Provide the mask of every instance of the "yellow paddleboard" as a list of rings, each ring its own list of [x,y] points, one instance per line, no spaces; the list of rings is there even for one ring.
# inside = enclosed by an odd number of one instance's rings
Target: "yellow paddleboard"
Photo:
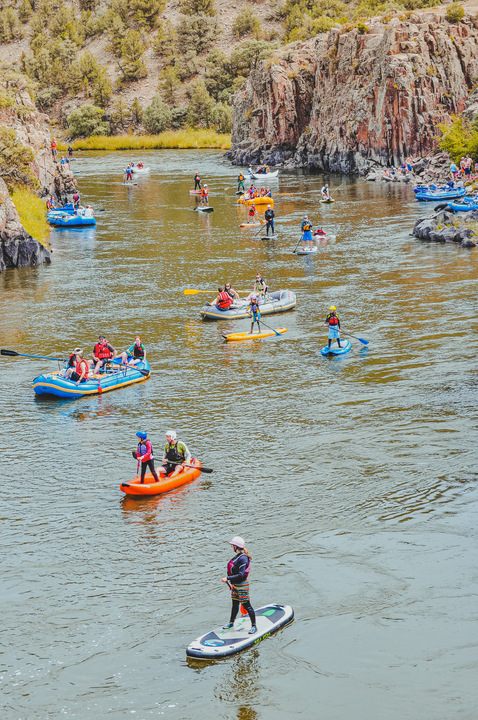
[[[247,332],[235,333],[227,335],[223,335],[224,341],[231,341],[254,340],[264,338],[272,336],[275,336],[275,332],[271,330],[252,334]],[[287,328],[277,328],[276,332],[280,334],[287,332]]]

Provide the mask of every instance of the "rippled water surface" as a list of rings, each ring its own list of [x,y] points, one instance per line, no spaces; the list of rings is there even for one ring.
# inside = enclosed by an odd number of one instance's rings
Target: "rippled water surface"
[[[167,151],[142,155],[152,173],[130,189],[122,186],[121,170],[133,155],[91,153],[75,161],[82,198],[97,208],[97,229],[52,233],[53,263],[48,267],[4,272],[0,277],[0,346],[31,354],[61,356],[79,344],[90,351],[100,331],[122,350],[139,331],[148,348],[153,377],[145,383],[99,397],[62,401],[33,397],[31,378],[56,365],[40,360],[1,357],[2,559],[2,719],[137,718],[272,720],[296,718],[334,720],[476,720],[478,707],[477,416],[477,326],[478,254],[453,245],[423,245],[409,235],[415,219],[430,208],[416,203],[410,187],[328,176],[338,202],[324,206],[317,199],[324,177],[282,172],[276,191],[277,239],[265,241],[237,226],[247,215],[234,196],[236,172],[217,152]],[[244,535],[252,555],[252,604],[289,603],[295,608],[295,623],[253,649],[226,661],[200,666],[186,662],[185,647],[193,638],[228,619],[230,600],[220,580],[230,553],[227,541],[233,533]],[[297,310],[265,321],[289,329],[285,336],[247,344],[223,344],[222,332],[249,329],[246,321],[203,323],[197,311],[208,295],[184,296],[185,287],[213,290],[228,278],[238,289],[250,288],[259,269],[273,289],[288,288],[297,292]],[[148,430],[159,455],[166,429],[172,426],[214,473],[167,495],[140,501],[122,497],[118,484],[133,477],[136,467],[131,455],[137,429]],[[344,328],[371,342],[367,348],[354,339],[351,354],[324,360],[318,352],[327,339],[322,323],[330,303],[337,305]],[[314,258],[292,256],[304,212],[329,232],[329,241]],[[215,212],[207,216],[193,212],[196,200],[187,194],[195,169],[207,179]]]

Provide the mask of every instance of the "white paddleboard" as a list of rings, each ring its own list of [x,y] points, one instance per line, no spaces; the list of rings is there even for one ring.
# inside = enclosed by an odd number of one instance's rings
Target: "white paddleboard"
[[[218,659],[232,655],[256,644],[293,620],[294,614],[293,607],[276,604],[271,604],[255,610],[257,631],[252,635],[248,634],[251,627],[250,618],[246,616],[236,621],[233,628],[229,629],[217,628],[198,638],[189,645],[186,651],[188,657],[207,660]]]
[[[272,234],[274,235],[267,235],[261,236],[261,240],[264,240],[273,239],[277,238],[277,234]]]
[[[296,251],[297,256],[298,255],[306,255],[313,254],[317,252],[317,247],[307,247],[304,249],[300,249]]]
[[[206,207],[199,207],[196,209],[200,212],[213,212],[214,210],[214,208],[209,206],[204,206]]]

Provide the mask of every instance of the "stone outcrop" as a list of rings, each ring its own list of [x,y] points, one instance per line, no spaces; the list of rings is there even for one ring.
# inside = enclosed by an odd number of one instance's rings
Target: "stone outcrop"
[[[456,217],[450,212],[442,211],[433,216],[422,218],[416,221],[413,231],[413,235],[418,238],[425,241],[431,242],[452,243],[450,242],[458,243],[463,247],[475,247],[475,243],[472,238],[475,234],[473,230],[466,225],[470,222],[476,223],[478,216],[478,212],[474,211],[464,214],[463,220],[457,221]]]
[[[235,96],[232,119],[232,147],[227,156],[238,164],[265,162],[271,165],[282,163],[290,165],[344,172],[363,172],[380,166],[399,165],[408,155],[423,156],[435,148],[437,141],[437,124],[464,110],[471,91],[478,80],[478,20],[466,14],[462,22],[453,25],[447,21],[443,9],[414,12],[403,20],[397,13],[387,24],[374,18],[362,34],[356,27],[337,29],[276,52],[269,60],[261,61]]]
[[[26,231],[21,224],[19,216],[14,204],[11,199],[5,182],[0,178],[0,273],[7,268],[13,268],[37,265],[45,262],[49,263],[51,259],[49,251],[30,235]]]

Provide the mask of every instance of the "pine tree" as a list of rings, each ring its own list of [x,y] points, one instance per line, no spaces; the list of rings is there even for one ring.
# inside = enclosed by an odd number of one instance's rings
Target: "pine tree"
[[[129,109],[129,113],[130,119],[133,124],[138,125],[142,122],[143,116],[143,110],[141,106],[137,97],[135,97]]]
[[[165,0],[131,0],[131,8],[134,12],[134,18],[139,24],[152,29],[156,24],[159,13],[165,9],[166,5]]]
[[[217,13],[214,4],[214,0],[182,0],[180,7],[181,12],[188,15],[204,14],[209,16],[213,16]]]
[[[141,38],[141,34],[137,31],[131,29],[127,31],[121,47],[121,59],[119,63],[125,79],[130,81],[134,81],[147,76],[147,70],[143,59],[143,55],[145,50],[145,46]]]
[[[194,127],[209,127],[211,112],[214,106],[214,101],[209,94],[203,80],[197,80],[192,86],[190,93],[190,100],[188,108],[188,119],[190,124]]]
[[[107,72],[104,67],[100,67],[97,75],[94,81],[94,87],[93,98],[96,105],[104,108],[111,98],[113,93],[112,90],[112,86]]]
[[[176,91],[180,83],[177,71],[174,67],[169,66],[161,71],[160,78],[159,89],[161,90],[166,101],[171,105],[175,104],[176,95]]]

